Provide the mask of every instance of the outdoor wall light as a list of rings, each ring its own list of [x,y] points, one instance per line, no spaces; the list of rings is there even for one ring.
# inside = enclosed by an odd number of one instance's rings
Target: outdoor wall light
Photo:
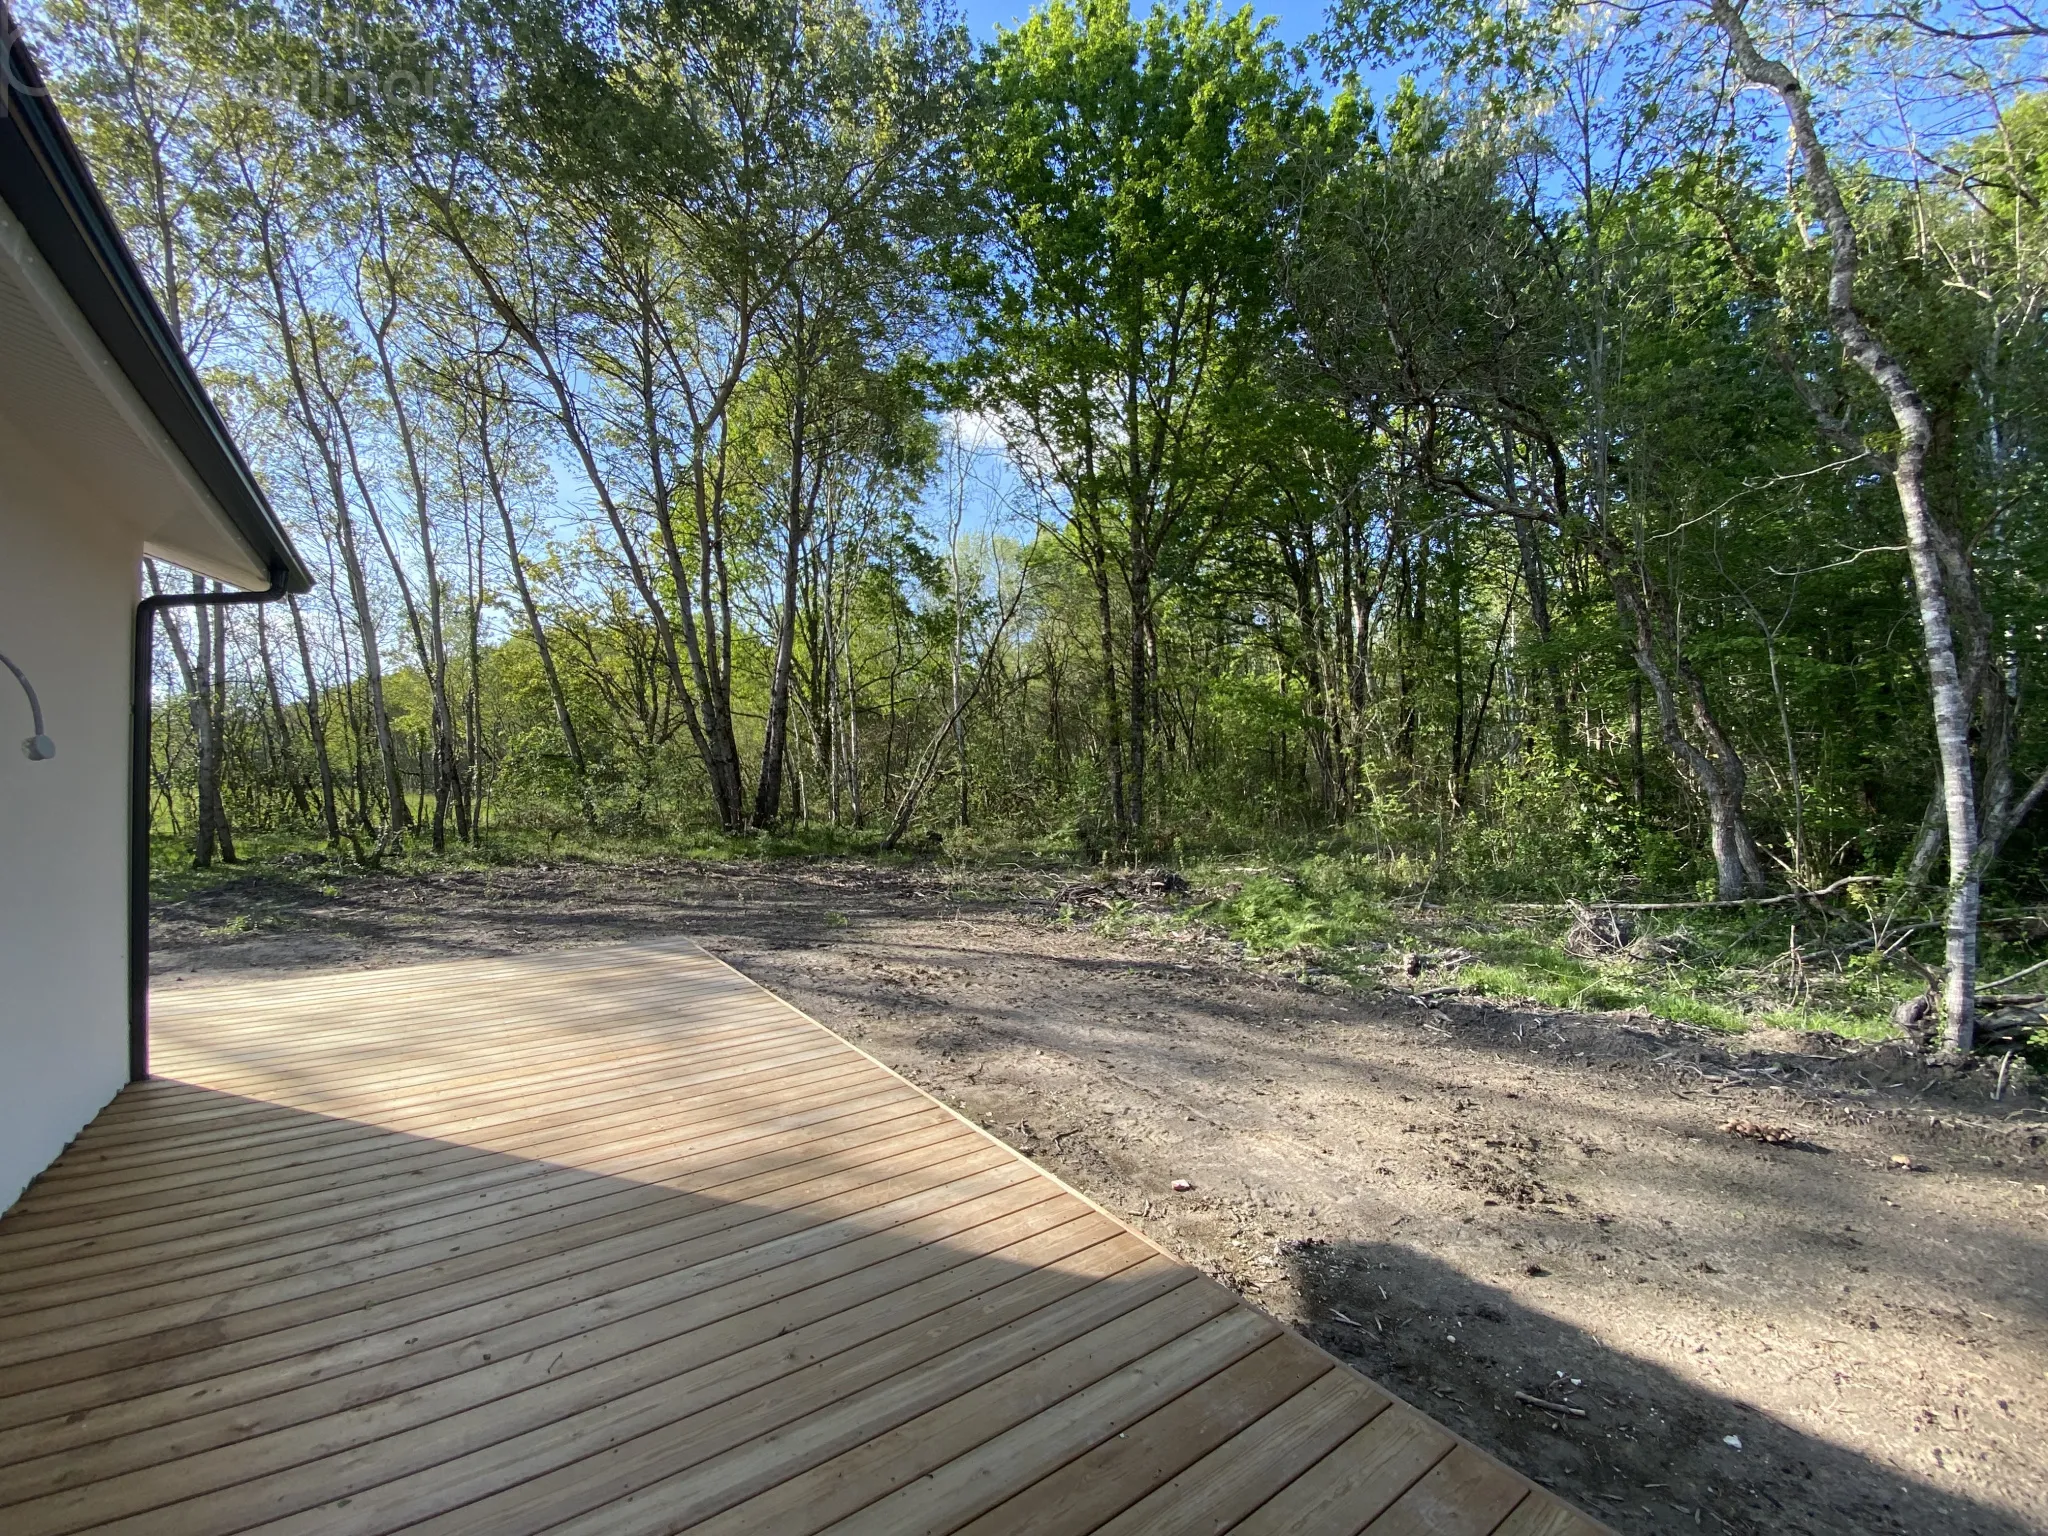
[[[32,714],[34,734],[22,741],[22,752],[32,761],[47,761],[55,757],[55,744],[44,731],[44,721],[39,699],[31,683],[19,667],[4,654],[0,654],[0,661],[16,678],[28,700]]]

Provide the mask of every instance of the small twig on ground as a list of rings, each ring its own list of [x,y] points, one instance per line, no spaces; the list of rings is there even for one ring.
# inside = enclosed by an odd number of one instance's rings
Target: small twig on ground
[[[1519,1390],[1514,1393],[1515,1400],[1552,1412],[1560,1413],[1583,1419],[1588,1416],[1586,1410],[1571,1405],[1552,1402]]]
[[[2009,1070],[2015,1051],[2007,1050],[2002,1057],[1992,1098],[1994,1102],[2001,1102]]]

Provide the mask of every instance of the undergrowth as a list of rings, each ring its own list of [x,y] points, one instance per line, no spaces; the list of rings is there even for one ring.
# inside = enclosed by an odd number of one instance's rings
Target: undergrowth
[[[1316,855],[1292,864],[1214,863],[1194,870],[1198,915],[1262,957],[1293,957],[1356,982],[1383,982],[1411,992],[1523,1000],[1563,1009],[1636,1013],[1722,1031],[1768,1028],[1827,1031],[1866,1040],[1893,1036],[1892,1008],[1924,986],[1912,968],[1876,957],[1887,931],[1876,916],[1847,909],[1826,926],[1799,908],[1744,907],[1635,915],[1631,942],[1608,949],[1570,943],[1573,921],[1569,907],[1461,899],[1433,902],[1407,882],[1389,878],[1385,861]],[[1986,975],[2005,962],[2025,963],[2027,945],[2006,945],[1987,929]]]

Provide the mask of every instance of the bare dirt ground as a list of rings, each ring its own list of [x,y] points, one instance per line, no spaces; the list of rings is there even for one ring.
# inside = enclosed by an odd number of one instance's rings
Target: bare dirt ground
[[[2048,1530],[2048,1121],[2036,1096],[1992,1102],[1986,1073],[1947,1074],[1911,1063],[1896,1047],[1818,1055],[1802,1036],[1718,1040],[1640,1020],[1416,1001],[1262,973],[1213,940],[1110,937],[1059,919],[1047,877],[823,864],[716,865],[649,862],[627,868],[563,865],[345,881],[253,874],[158,910],[159,986],[254,971],[369,965],[669,934],[692,936],[1297,1329],[1623,1531],[2000,1533]],[[1790,1131],[1789,1145],[1724,1131],[1731,1120]]]

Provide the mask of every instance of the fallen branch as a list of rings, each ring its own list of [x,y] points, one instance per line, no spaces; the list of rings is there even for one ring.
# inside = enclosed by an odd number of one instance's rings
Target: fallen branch
[[[1870,875],[1846,876],[1819,890],[1799,890],[1768,897],[1664,902],[1623,903],[1619,902],[1593,902],[1589,906],[1622,911],[1665,911],[1772,906],[1804,901],[1813,901],[1830,896],[1852,885],[1868,883],[1883,883],[1887,877]]]
[[[1583,1419],[1588,1416],[1586,1410],[1570,1405],[1549,1401],[1518,1390],[1514,1394],[1515,1400],[1552,1412],[1564,1414]]]
[[[2001,987],[2048,967],[2048,959],[2044,959],[2015,972],[1988,983],[1981,983],[1978,989],[1980,993],[1994,993]]]

